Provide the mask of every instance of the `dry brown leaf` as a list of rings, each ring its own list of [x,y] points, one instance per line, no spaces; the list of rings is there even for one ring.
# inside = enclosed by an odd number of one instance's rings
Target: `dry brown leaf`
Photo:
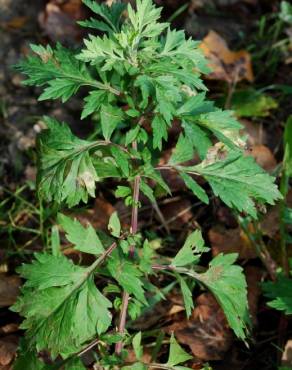
[[[17,332],[19,329],[19,324],[15,323],[10,323],[5,325],[1,327],[0,328],[0,333],[1,335],[5,334],[9,334]]]
[[[9,365],[13,360],[15,356],[18,344],[18,338],[19,337],[10,335],[0,339],[0,365],[5,366]]]
[[[285,346],[284,353],[283,351],[281,362],[283,366],[292,366],[292,340],[290,339],[289,339],[286,344]]]
[[[222,226],[217,225],[213,227],[209,230],[208,235],[211,245],[212,251],[212,255],[215,256],[221,253],[232,253],[234,252],[239,253],[239,259],[249,259],[256,258],[256,253],[251,243],[245,233],[238,227],[234,229],[227,229]]]
[[[39,23],[41,27],[50,38],[52,40],[56,42],[71,42],[80,41],[84,33],[83,29],[77,25],[76,21],[85,18],[84,8],[82,6],[82,0],[69,0],[61,2],[54,0],[50,0],[46,6],[45,11],[39,15]]]
[[[209,293],[204,293],[197,298],[196,302],[196,306],[191,316],[188,320],[184,318],[165,328],[168,333],[174,332],[176,338],[181,343],[189,346],[193,354],[198,358],[205,361],[218,360],[222,359],[224,355],[231,345],[233,336],[231,331],[228,327],[226,319],[223,312],[213,296]]]
[[[255,161],[265,170],[269,172],[272,172],[275,168],[277,164],[277,162],[273,154],[269,148],[267,146],[258,144],[251,147],[250,151],[250,155],[254,157]]]
[[[19,289],[21,284],[21,279],[17,276],[9,276],[5,274],[0,274],[0,307],[6,307],[11,305],[14,304],[19,293]]]
[[[240,123],[244,126],[242,133],[243,135],[247,135],[247,141],[248,145],[252,146],[255,145],[259,145],[266,144],[267,142],[267,134],[265,130],[262,125],[257,122],[250,121],[246,119],[239,119]]]
[[[85,211],[81,212],[77,212],[73,214],[81,223],[85,225],[89,222],[90,222],[95,229],[98,229],[107,230],[107,227],[109,219],[111,215],[115,210],[115,209],[109,202],[104,199],[100,197],[97,197],[95,201],[93,209],[89,209]]]
[[[225,40],[217,33],[211,30],[203,40],[200,46],[209,62],[209,66],[212,70],[211,74],[207,75],[209,79],[222,80],[228,82],[229,84],[238,82],[242,80],[247,80],[251,83],[254,79],[250,54],[244,50],[234,52],[229,49]]]

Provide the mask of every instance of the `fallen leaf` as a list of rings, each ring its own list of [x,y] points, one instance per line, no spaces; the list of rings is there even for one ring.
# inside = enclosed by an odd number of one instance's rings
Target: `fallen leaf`
[[[19,289],[21,284],[21,279],[17,276],[9,276],[5,274],[0,274],[0,307],[6,307],[11,305],[14,304],[19,293]]]
[[[213,296],[209,293],[204,293],[199,296],[196,301],[196,306],[191,316],[188,320],[185,317],[164,329],[169,333],[174,332],[176,339],[182,344],[189,346],[194,356],[205,361],[218,360],[222,359],[232,343],[233,336],[231,331],[228,327],[226,319],[223,312]]]
[[[13,360],[15,356],[17,350],[18,344],[18,337],[10,335],[0,339],[0,365],[5,366],[9,365]]]
[[[263,235],[270,237],[272,240],[278,234],[279,228],[279,207],[280,206],[276,205],[273,207],[269,208],[267,212],[263,217],[260,223],[259,227]]]
[[[267,146],[258,144],[251,147],[250,151],[250,155],[254,157],[255,161],[266,171],[271,172],[276,168],[277,162],[272,152],[271,151]]]
[[[245,233],[238,227],[234,229],[227,229],[222,226],[217,225],[213,227],[209,230],[208,235],[210,242],[212,251],[212,255],[215,256],[221,253],[239,253],[239,259],[249,259],[256,258],[257,255],[251,243]]]
[[[235,111],[238,117],[266,117],[270,115],[270,110],[278,108],[278,104],[276,100],[270,96],[266,94],[260,92],[250,87],[249,89],[238,91],[233,94],[231,101],[231,109]]]
[[[246,119],[240,119],[240,123],[245,127],[242,130],[242,135],[247,135],[247,142],[249,146],[266,144],[267,142],[267,134],[265,130],[262,125],[256,122],[250,121]]]
[[[211,30],[203,40],[200,46],[209,62],[209,66],[212,71],[207,77],[211,79],[227,81],[229,84],[238,82],[242,80],[247,80],[251,83],[254,79],[250,54],[244,50],[237,51],[235,52],[230,50],[225,40],[217,33]]]
[[[283,366],[291,366],[292,364],[292,339],[289,339],[286,344],[285,346],[284,353],[283,351],[281,362]]]
[[[0,333],[1,335],[5,334],[9,334],[17,332],[19,329],[19,325],[16,323],[10,323],[5,325],[1,327],[0,328]]]
[[[39,22],[40,26],[45,32],[49,37],[49,38],[55,42],[68,43],[73,43],[77,41],[81,41],[84,31],[76,22],[84,18],[85,16],[85,11],[82,5],[82,0],[69,0],[61,2],[54,0],[50,0],[47,4],[44,12],[39,15]]]
[[[74,213],[74,215],[82,224],[87,225],[89,221],[92,225],[95,229],[107,230],[107,227],[109,219],[111,215],[115,210],[115,209],[109,202],[104,199],[100,197],[97,197],[95,201],[94,206],[92,209],[84,210],[86,211],[78,212]]]

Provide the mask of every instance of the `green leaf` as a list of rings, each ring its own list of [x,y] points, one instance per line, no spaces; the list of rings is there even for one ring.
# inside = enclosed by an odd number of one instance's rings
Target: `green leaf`
[[[215,296],[222,308],[229,324],[239,339],[245,339],[248,332],[249,321],[247,295],[247,286],[242,267],[233,264],[236,260],[238,255],[234,253],[225,255],[219,254],[213,259],[209,265],[209,269],[204,274],[196,274],[196,278],[204,284]]]
[[[108,309],[112,306],[110,301],[102,295],[95,285],[92,273],[95,265],[85,268],[74,265],[70,260],[63,256],[54,256],[43,253],[37,253],[32,264],[23,265],[19,270],[20,275],[26,280],[16,304],[12,306],[13,310],[20,313],[25,319],[20,327],[26,330],[26,335],[30,349],[35,347],[37,351],[48,350],[54,359],[60,353],[64,358],[81,350],[84,344],[96,337],[96,335],[106,331],[111,323],[111,315]]]
[[[157,202],[156,201],[153,190],[152,189],[145,181],[141,180],[140,183],[140,189],[143,194],[153,203]]]
[[[278,103],[270,96],[257,91],[251,88],[251,89],[235,92],[232,98],[231,105],[232,108],[236,113],[238,117],[265,117],[270,115],[270,110],[278,108]]]
[[[42,361],[38,358],[36,351],[29,350],[26,341],[23,339],[21,339],[16,360],[14,362],[13,366],[13,370],[22,370],[26,369],[33,370],[50,370],[51,367],[47,365]]]
[[[75,57],[74,53],[58,44],[57,45],[56,49],[52,49],[50,46],[44,47],[40,45],[31,45],[32,50],[38,55],[34,56],[30,56],[15,66],[17,70],[27,75],[29,77],[24,82],[25,85],[33,86],[32,85],[40,86],[49,85],[41,96],[39,100],[62,98],[63,102],[64,102],[82,86],[90,86],[104,90],[110,90],[109,86],[95,80],[90,74],[85,65],[80,63]]]
[[[155,115],[154,119],[152,120],[153,138],[153,147],[154,149],[157,148],[160,150],[162,149],[162,139],[167,140],[168,135],[167,132],[167,124],[163,118],[159,115]]]
[[[129,3],[127,8],[130,22],[136,32],[135,32],[139,38],[143,37],[150,38],[158,36],[168,25],[168,23],[157,23],[157,21],[160,17],[161,12],[161,8],[156,8],[152,1],[153,0],[136,0],[136,13],[133,9],[130,3]]]
[[[132,341],[133,347],[135,354],[137,360],[141,360],[141,359],[143,355],[143,348],[141,344],[142,335],[141,331],[134,336]]]
[[[218,109],[218,110],[204,114],[200,115],[196,122],[201,126],[213,132],[216,137],[221,141],[227,145],[234,149],[238,146],[240,147],[244,146],[245,143],[242,136],[240,132],[242,126],[235,118],[232,111],[223,111]]]
[[[202,253],[207,252],[210,248],[205,247],[203,238],[200,230],[196,230],[190,234],[187,238],[183,246],[172,260],[171,265],[176,267],[180,267],[198,262]]]
[[[187,172],[199,174],[203,176],[210,184],[216,196],[219,196],[229,207],[234,208],[241,212],[243,211],[255,218],[257,217],[255,202],[274,204],[276,200],[283,198],[274,182],[275,179],[262,170],[255,162],[252,157],[248,157],[235,153],[230,153],[226,159],[209,164],[204,162],[199,165],[185,168]]]
[[[103,135],[106,140],[110,140],[111,136],[113,132],[121,121],[122,121],[123,117],[123,112],[120,108],[109,105],[106,105],[102,104],[101,107],[100,115],[102,130]]]
[[[153,248],[147,239],[146,239],[143,244],[142,254],[140,257],[140,262],[139,266],[141,270],[142,271],[148,274],[150,274],[152,271],[152,259],[154,255],[154,251]]]
[[[118,166],[125,177],[129,177],[130,171],[130,166],[129,164],[130,158],[129,154],[122,150],[118,147],[114,146],[111,146],[111,153],[113,156]]]
[[[292,314],[292,292],[291,288],[292,284],[292,279],[281,275],[279,275],[276,282],[266,282],[262,284],[263,289],[265,296],[271,299],[268,303],[269,306],[277,310],[282,311],[287,315]]]
[[[194,307],[193,297],[192,296],[192,292],[184,279],[179,275],[177,275],[177,278],[179,282],[181,291],[183,296],[184,303],[187,317],[189,318],[191,315],[192,311]]]
[[[49,201],[55,201],[59,203],[65,200],[69,207],[76,205],[81,201],[87,202],[89,195],[95,198],[95,183],[98,179],[97,174],[92,162],[92,159],[89,153],[90,149],[97,145],[92,142],[80,139],[73,135],[68,126],[64,123],[60,124],[57,120],[47,117],[45,120],[48,129],[42,131],[38,137],[37,147],[39,156],[38,177],[38,188],[40,196]]]
[[[130,294],[134,295],[139,301],[146,305],[147,303],[144,294],[143,284],[141,280],[142,272],[134,265],[132,261],[124,260],[126,259],[121,257],[116,250],[110,255],[112,256],[108,259],[107,266],[110,273],[117,282],[121,285],[124,290]]]
[[[113,3],[110,7],[104,4],[99,4],[95,1],[91,0],[83,0],[83,3],[88,7],[95,13],[101,17],[103,21],[99,21],[95,19],[91,18],[91,20],[82,21],[78,22],[81,26],[95,28],[101,31],[112,32],[118,32],[120,27],[120,22],[122,14],[126,7],[126,5],[122,3],[116,2],[118,3]]]
[[[120,221],[118,215],[118,214],[116,211],[111,214],[108,225],[108,229],[113,236],[117,238],[120,236],[121,230],[121,226]]]
[[[283,21],[291,25],[292,23],[292,5],[287,1],[281,1],[280,7],[280,11],[279,16]]]
[[[284,215],[284,216],[283,222],[286,224],[292,225],[290,224],[292,224],[292,208],[285,208]]]
[[[191,159],[193,159],[194,156],[193,147],[188,137],[187,137],[182,134],[180,134],[178,141],[172,155],[171,156],[169,162],[171,164],[177,164],[185,162]]]
[[[207,194],[203,188],[191,177],[185,173],[184,172],[180,172],[179,174],[181,178],[182,178],[185,184],[193,193],[196,196],[203,202],[206,204],[209,204],[209,199]]]
[[[284,137],[285,154],[284,155],[284,166],[286,174],[290,177],[292,177],[292,116],[290,116],[287,121],[285,126]]]
[[[207,67],[207,63],[205,58],[202,52],[198,47],[198,43],[190,38],[186,40],[184,31],[171,30],[168,28],[166,37],[158,56],[160,58],[170,58],[174,61],[178,63],[182,63],[181,61],[191,63],[191,68],[196,67],[196,71],[197,70],[204,73],[209,73],[210,69]]]
[[[41,101],[50,99],[54,99],[61,98],[62,102],[63,103],[64,103],[73,95],[77,92],[82,83],[77,84],[77,82],[73,80],[60,79],[56,79],[48,82],[49,86],[44,89],[44,92],[40,95],[38,100]]]
[[[202,160],[206,157],[208,150],[212,145],[212,143],[208,136],[206,132],[194,123],[193,122],[189,122],[184,120],[182,124],[183,127],[185,132],[185,136],[190,140],[193,146],[198,152],[199,155]]]
[[[140,130],[140,126],[138,125],[136,125],[136,126],[128,131],[127,131],[125,140],[125,144],[126,146],[133,142],[135,140],[136,140]]]
[[[75,357],[66,362],[64,366],[64,370],[86,370],[86,368],[83,364],[80,358],[76,357]]]
[[[124,186],[118,186],[116,191],[115,194],[116,197],[124,198],[132,195],[132,191],[130,187]]]
[[[184,350],[177,342],[173,334],[172,335],[170,341],[170,347],[168,360],[166,364],[168,366],[174,366],[178,364],[183,363],[194,358],[184,351]]]
[[[85,118],[91,114],[98,111],[103,103],[105,103],[106,100],[108,95],[105,91],[96,90],[89,92],[89,95],[84,99],[85,103],[81,115],[81,119]]]
[[[77,55],[76,58],[84,62],[89,62],[93,65],[97,65],[104,64],[100,71],[108,71],[112,70],[115,64],[121,62],[125,61],[124,52],[119,43],[112,38],[110,38],[105,35],[102,37],[97,36],[89,35],[89,39],[84,39],[84,43],[86,48],[82,49],[80,54]]]
[[[171,194],[171,190],[163,179],[160,173],[156,170],[153,167],[150,163],[148,163],[143,167],[142,168],[142,175],[143,175],[155,181],[166,193]]]
[[[102,254],[104,252],[104,248],[102,244],[93,227],[89,223],[88,227],[84,227],[78,220],[74,219],[74,220],[69,217],[62,214],[58,214],[58,219],[57,217],[58,222],[63,229],[66,233],[66,237],[68,241],[72,243],[76,249],[82,252],[98,255]]]

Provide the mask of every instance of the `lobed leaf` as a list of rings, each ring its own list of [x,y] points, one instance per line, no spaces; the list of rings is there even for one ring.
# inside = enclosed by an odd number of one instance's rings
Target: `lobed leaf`
[[[21,327],[26,330],[26,335],[30,348],[36,348],[37,351],[46,350],[50,351],[53,358],[60,354],[65,358],[74,353],[78,352],[88,341],[93,339],[98,334],[105,332],[111,324],[111,315],[108,309],[111,307],[111,302],[101,294],[95,285],[91,269],[77,266],[62,255],[57,257],[44,253],[37,253],[33,263],[24,265],[19,269],[19,273],[26,281],[22,289],[19,299],[12,309],[25,317]]]
[[[47,117],[45,120],[48,128],[40,133],[38,138],[37,147],[39,156],[38,175],[38,188],[40,196],[49,201],[55,201],[59,203],[64,201],[71,207],[79,203],[82,199],[85,203],[88,199],[88,195],[95,197],[95,182],[99,179],[93,164],[89,151],[97,145],[92,142],[82,140],[73,135],[68,126],[64,123],[60,124],[57,120]]]
[[[209,164],[203,162],[199,165],[191,167],[185,167],[186,172],[195,173],[201,175],[209,182],[216,196],[219,196],[229,207],[234,208],[241,212],[243,211],[255,218],[257,217],[255,202],[274,204],[276,200],[283,198],[274,182],[275,179],[265,172],[257,165],[252,157],[247,157],[237,153],[230,153],[226,159],[217,161]]]

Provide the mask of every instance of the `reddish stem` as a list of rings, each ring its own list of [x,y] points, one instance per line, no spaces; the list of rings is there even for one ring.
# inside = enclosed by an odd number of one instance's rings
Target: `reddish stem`
[[[138,208],[139,204],[140,182],[141,180],[140,175],[137,175],[134,180],[133,197],[133,201],[132,212],[130,232],[133,236],[137,233],[138,227]],[[125,330],[127,313],[130,295],[125,291],[123,293],[121,310],[119,320],[118,333],[123,334]],[[120,356],[123,346],[123,342],[119,341],[116,345],[115,349],[115,353]],[[135,250],[135,245],[130,246],[130,257],[133,258]],[[137,150],[137,142],[132,142],[133,149]]]

